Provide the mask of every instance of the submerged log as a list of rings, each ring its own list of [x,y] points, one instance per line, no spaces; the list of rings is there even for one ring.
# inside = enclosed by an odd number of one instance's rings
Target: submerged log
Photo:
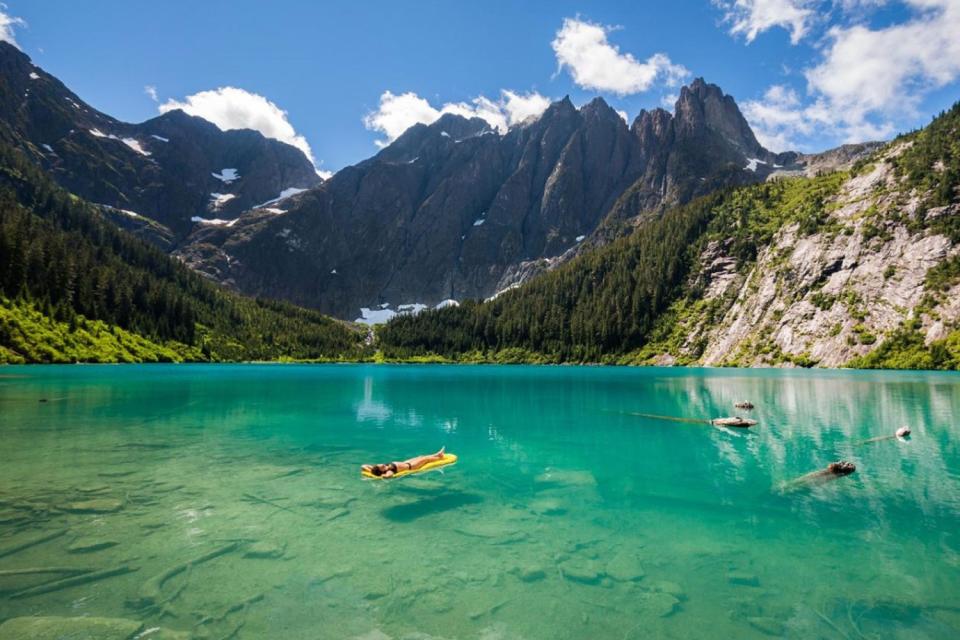
[[[149,607],[156,604],[161,600],[163,585],[172,578],[196,566],[236,550],[240,544],[236,542],[222,546],[198,557],[170,568],[146,581],[141,588],[138,599],[132,602],[133,606],[142,607]]]
[[[10,595],[10,599],[16,599],[38,595],[86,584],[103,579],[133,572],[139,569],[127,565],[123,565],[114,568],[83,574],[44,584],[17,592]]]
[[[88,568],[64,567],[35,567],[31,568],[11,569],[0,570],[0,577],[13,576],[44,574],[77,574],[90,573],[96,571],[96,569]]]
[[[9,546],[4,548],[0,548],[0,558],[5,557],[26,549],[49,541],[57,538],[67,533],[68,529],[63,529],[57,531],[45,533],[26,541]]]

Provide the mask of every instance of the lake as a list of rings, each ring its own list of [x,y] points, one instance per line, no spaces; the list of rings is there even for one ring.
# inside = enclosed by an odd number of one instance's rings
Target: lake
[[[127,366],[0,367],[0,621],[21,616],[92,616],[133,620],[115,631],[145,638],[476,638],[480,639],[681,638],[957,638],[960,627],[960,375],[948,373],[494,366],[282,365],[131,365]],[[433,452],[442,446],[459,456],[459,463],[439,471],[391,481],[363,480],[358,465]],[[784,483],[842,458],[857,464],[853,475],[784,493]],[[748,430],[718,428],[697,420],[734,414],[737,400],[751,400],[758,425]],[[911,440],[861,441],[892,434],[902,424],[913,428]]]

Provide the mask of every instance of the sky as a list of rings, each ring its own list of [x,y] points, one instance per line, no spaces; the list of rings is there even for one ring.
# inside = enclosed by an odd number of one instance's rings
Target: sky
[[[302,148],[323,176],[370,156],[417,121],[428,123],[447,112],[480,116],[501,130],[540,113],[552,101],[568,95],[579,106],[600,95],[631,123],[641,109],[671,109],[681,86],[700,76],[734,96],[761,142],[772,150],[820,151],[842,143],[888,138],[923,125],[960,98],[960,0],[684,0],[475,2],[326,2],[221,0],[155,2],[124,0],[8,0],[0,6],[0,39],[12,42],[94,107],[123,121],[140,122],[177,107],[206,118],[224,129],[249,127]]]

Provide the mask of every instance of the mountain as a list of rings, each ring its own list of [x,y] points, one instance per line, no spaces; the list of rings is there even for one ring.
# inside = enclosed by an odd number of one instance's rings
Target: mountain
[[[895,140],[846,170],[783,179],[737,188],[727,188],[641,221],[633,233],[579,257],[490,302],[469,304],[394,319],[379,332],[380,346],[387,358],[437,354],[454,360],[682,364],[733,366],[837,366],[960,369],[960,149],[960,102],[922,130]]]
[[[33,64],[28,56],[6,42],[0,42],[0,140],[17,147],[43,168],[64,188],[91,202],[107,206],[114,220],[167,248],[201,224],[198,220],[232,220],[245,210],[274,199],[286,191],[309,188],[321,182],[309,160],[300,150],[250,130],[223,131],[207,121],[175,110],[137,125],[121,122],[92,108],[55,78]]]
[[[446,114],[431,125],[415,125],[371,159],[339,171],[332,179],[268,212],[261,209],[244,216],[230,227],[206,227],[196,230],[176,252],[193,268],[244,293],[279,297],[344,318],[357,318],[364,309],[433,306],[445,301],[487,297],[516,284],[551,260],[560,261],[582,242],[593,244],[598,229],[611,229],[644,213],[655,213],[726,186],[761,182],[776,169],[802,170],[798,154],[772,154],[757,141],[732,98],[700,78],[682,90],[673,115],[661,109],[641,113],[631,127],[600,97],[578,109],[566,98],[553,104],[540,116],[499,134],[484,121]]]
[[[210,361],[363,358],[365,333],[313,311],[297,308],[289,304],[249,299],[226,291],[187,269],[175,259],[111,224],[100,207],[89,204],[61,188],[22,151],[0,141],[0,362],[55,362]]]

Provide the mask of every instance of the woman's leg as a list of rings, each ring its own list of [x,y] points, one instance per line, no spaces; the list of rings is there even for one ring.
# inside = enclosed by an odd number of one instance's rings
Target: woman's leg
[[[406,460],[405,463],[408,464],[411,470],[415,470],[430,462],[442,459],[444,455],[445,446],[436,453],[431,455],[419,456]]]

